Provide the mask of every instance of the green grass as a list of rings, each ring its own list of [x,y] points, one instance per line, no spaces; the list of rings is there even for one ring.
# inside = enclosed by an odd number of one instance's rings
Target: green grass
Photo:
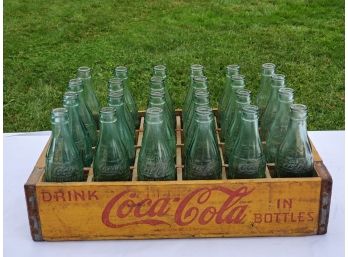
[[[225,65],[237,62],[241,67],[241,73],[246,76],[247,87],[252,90],[254,99],[258,88],[260,67],[262,63],[271,62],[276,63],[278,72],[286,74],[287,84],[296,90],[295,102],[307,104],[309,109],[309,130],[344,129],[344,1],[331,0],[323,1],[301,1],[297,0],[281,1],[223,1],[101,1],[97,0],[85,1],[55,0],[49,1],[9,0],[4,2],[4,132],[50,130],[49,118],[51,109],[61,106],[61,99],[69,79],[74,77],[78,67],[85,65],[93,67],[94,87],[102,104],[106,105],[107,81],[116,65],[125,65],[129,68],[131,89],[140,107],[145,109],[152,67],[156,64],[166,64],[169,72],[169,90],[173,97],[178,108],[182,105],[186,92],[190,64],[197,63],[204,65],[208,79],[212,102],[214,106],[223,86]]]

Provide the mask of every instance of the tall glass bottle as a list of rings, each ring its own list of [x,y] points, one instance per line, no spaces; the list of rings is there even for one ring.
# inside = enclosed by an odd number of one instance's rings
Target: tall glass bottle
[[[99,115],[100,105],[92,85],[91,70],[89,67],[79,67],[77,73],[77,77],[81,79],[82,81],[83,90],[84,94],[85,102],[88,108],[91,112],[94,119],[96,125],[98,126],[99,122]]]
[[[266,139],[269,132],[270,127],[274,120],[277,111],[278,103],[278,93],[279,89],[285,87],[285,76],[281,74],[275,74],[272,76],[271,91],[270,96],[268,100],[267,106],[264,113],[263,117],[261,119],[261,139],[264,140]]]
[[[131,165],[133,165],[135,158],[135,149],[134,145],[135,135],[135,130],[132,130],[128,125],[126,120],[123,96],[123,90],[118,90],[120,91],[110,91],[108,95],[108,105],[111,107],[115,107],[116,111],[117,123],[116,121],[117,130],[120,136],[122,142],[126,148],[130,162]]]
[[[88,133],[83,123],[79,114],[79,107],[78,94],[71,91],[69,91],[64,94],[63,101],[63,106],[68,110],[69,122],[69,128],[76,146],[82,159],[84,167],[89,167],[93,160],[93,153],[92,146],[89,136],[88,138]]]
[[[171,125],[172,125],[174,129],[176,125],[175,117],[175,113],[172,109],[171,102],[171,100],[169,96],[166,92],[164,85],[164,79],[161,77],[157,76],[153,76],[150,80],[150,95],[149,99],[150,101],[151,94],[155,93],[160,94],[164,96],[165,106],[166,104],[166,111],[165,109],[166,114],[165,115],[169,117]]]
[[[218,104],[218,122],[220,125],[220,120],[223,120],[227,105],[228,102],[231,97],[230,95],[233,93],[231,89],[232,77],[232,76],[239,75],[239,71],[240,69],[239,65],[235,64],[231,64],[226,67],[226,73],[225,84],[223,92],[220,97]]]
[[[243,89],[239,89],[236,91],[236,95],[235,104],[236,114],[234,115],[233,120],[230,125],[227,132],[226,137],[223,154],[224,154],[224,161],[229,164],[229,158],[230,154],[234,148],[238,137],[240,132],[240,128],[242,120],[242,108],[245,106],[250,105],[250,96],[251,92],[249,90]]]
[[[275,65],[271,63],[263,63],[261,69],[261,77],[259,91],[257,95],[256,102],[256,103],[259,108],[259,113],[260,118],[262,118],[264,113],[267,106],[268,100],[270,96],[271,90],[271,86],[272,76],[274,75],[275,71]]]
[[[51,117],[52,132],[50,145],[46,154],[45,181],[50,182],[60,182],[83,181],[83,163],[77,148],[76,147],[71,133],[69,127],[69,121],[68,112],[66,108],[57,108],[52,110]]]
[[[94,178],[95,181],[127,181],[131,179],[130,162],[128,157],[126,148],[121,139],[121,135],[119,134],[116,122],[119,122],[116,118],[116,109],[113,107],[103,107],[100,112],[100,136],[96,150],[95,160],[93,164]]]
[[[122,91],[123,96],[124,94],[123,80],[119,78],[110,78],[108,84],[108,90],[109,92],[113,92],[115,91],[117,92]],[[131,132],[135,137],[135,127],[134,118],[131,113],[126,103],[125,104],[125,100],[123,100],[124,104],[124,109],[126,121]]]
[[[277,153],[275,165],[276,171],[279,177],[309,177],[313,176],[313,172],[314,168],[312,153],[307,133],[307,125],[306,121],[307,117],[307,106],[300,104],[292,104],[290,108],[291,112],[290,116],[290,120],[287,131],[283,141],[280,146]]]
[[[193,79],[193,83],[190,87],[190,91],[189,94],[191,94],[189,101],[190,101],[187,106],[184,114],[184,111],[183,114],[183,122],[184,124],[193,118],[190,115],[190,111],[193,109],[194,105],[194,95],[195,91],[199,90],[203,90],[208,91],[207,85],[208,87],[207,77],[201,76],[195,76]]]
[[[230,93],[227,100],[228,102],[225,110],[223,115],[224,117],[220,122],[221,127],[221,131],[220,138],[221,136],[221,141],[225,141],[227,135],[226,134],[234,119],[234,117],[236,113],[236,100],[235,102],[236,96],[236,91],[245,87],[245,83],[244,78],[246,78],[242,75],[232,75],[231,78],[230,89]]]
[[[189,81],[188,92],[185,98],[182,111],[183,115],[184,118],[185,116],[193,97],[193,91],[194,77],[204,77],[203,66],[198,64],[194,64],[192,65],[191,66],[191,72],[189,77]]]
[[[175,110],[174,105],[169,93],[168,88],[168,81],[166,73],[166,66],[164,65],[155,65],[153,69],[153,75],[161,77],[163,81],[163,89],[164,87],[166,101],[168,105],[170,111],[174,116],[174,120],[175,118]]]
[[[128,86],[128,71],[126,67],[122,66],[119,66],[115,68],[115,76],[116,78],[120,78],[123,80],[123,84],[124,92],[125,103],[130,111],[134,120],[134,123],[137,129],[139,126],[138,109],[136,102]]]
[[[75,79],[71,79],[69,82],[68,89],[78,94],[79,103],[79,114],[84,125],[88,133],[91,142],[93,147],[96,146],[98,138],[97,135],[97,127],[93,118],[92,114],[86,105],[84,97],[83,98],[84,90],[82,85],[82,81],[79,77]]]
[[[273,122],[270,128],[269,133],[266,139],[266,159],[268,163],[274,163],[276,158],[277,151],[285,136],[288,126],[290,119],[290,107],[293,102],[293,89],[289,88],[280,88],[278,94],[278,110],[276,114]]]
[[[230,152],[229,161],[228,178],[240,179],[259,178],[264,178],[265,176],[266,161],[263,152],[261,141],[259,136],[258,123],[258,106],[248,105],[242,108],[241,127],[240,125],[239,136],[235,145],[234,149]]]
[[[171,122],[171,118],[169,114],[169,109],[165,101],[164,92],[156,92],[151,91],[150,96],[148,107],[150,108],[154,107],[158,108],[162,110],[161,114],[162,116],[163,132],[166,137],[165,136],[166,141],[169,145],[169,148],[172,153],[173,159],[175,159],[176,153],[176,142],[175,131],[173,126]],[[148,117],[147,115],[145,118],[145,130],[147,125],[146,119],[148,118]],[[151,115],[148,116],[151,117]]]
[[[146,123],[142,145],[140,150],[137,168],[138,175],[138,179],[142,181],[147,180],[176,180],[176,172],[174,159],[172,158],[172,154],[167,141],[166,136],[163,130],[163,110],[154,106],[153,108],[148,108],[146,112],[146,117],[145,121]]]
[[[193,141],[191,146],[185,157],[185,162],[184,179],[190,180],[203,179],[221,179],[222,166],[220,154],[218,146],[216,142],[216,138],[212,129],[213,118],[209,115],[204,114],[197,112],[195,121],[196,123],[195,127],[196,131],[194,135]]]

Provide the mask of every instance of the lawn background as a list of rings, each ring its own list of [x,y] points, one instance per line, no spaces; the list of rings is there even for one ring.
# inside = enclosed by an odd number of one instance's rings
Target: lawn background
[[[254,100],[258,89],[260,66],[267,61],[277,64],[277,71],[286,75],[287,85],[295,89],[295,102],[309,105],[309,130],[323,130],[344,129],[344,1],[331,0],[323,1],[300,1],[296,0],[284,1],[162,1],[124,1],[18,0],[5,0],[4,5],[4,132],[50,130],[50,109],[62,106],[61,100],[69,79],[74,77],[79,66],[89,65],[93,69],[94,87],[102,104],[106,106],[107,80],[112,76],[113,68],[117,65],[125,65],[129,68],[130,86],[140,107],[145,109],[149,86],[149,80],[154,64],[166,64],[169,75],[169,90],[177,106],[181,107],[186,93],[190,64],[197,63],[204,65],[209,82],[212,104],[214,106],[223,86],[225,66],[237,62],[241,67],[241,73],[245,75],[247,88],[252,91]]]

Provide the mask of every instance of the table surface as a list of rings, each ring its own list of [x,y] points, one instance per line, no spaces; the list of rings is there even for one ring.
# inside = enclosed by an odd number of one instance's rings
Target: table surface
[[[139,257],[144,256],[176,256],[180,255],[195,256],[241,256],[245,257],[252,256],[294,256],[298,257],[307,256],[332,256],[339,257],[344,256],[344,141],[345,131],[319,131],[308,133],[331,174],[334,182],[332,196],[328,234],[319,236],[291,237],[227,238],[139,240],[78,241],[74,242],[33,242],[30,234],[23,186],[30,174],[41,152],[49,137],[50,132],[44,132],[4,134],[4,256],[36,256],[64,257],[73,256],[135,256]]]

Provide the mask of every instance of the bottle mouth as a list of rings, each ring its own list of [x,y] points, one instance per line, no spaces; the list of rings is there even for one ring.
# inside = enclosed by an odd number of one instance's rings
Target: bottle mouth
[[[236,90],[236,94],[237,96],[246,97],[250,97],[251,93],[251,91],[243,88],[244,89],[238,89]]]
[[[227,65],[226,68],[226,75],[230,77],[234,75],[238,75],[239,73],[240,66],[236,64],[229,64],[231,65]]]
[[[64,107],[69,106],[77,106],[78,104],[78,94],[76,92],[70,91],[68,91],[64,93],[63,99],[63,103]]]
[[[250,104],[243,106],[241,110],[242,110],[242,118],[246,120],[254,120],[258,118],[258,113],[259,109],[258,106],[254,105],[248,105]]]
[[[281,74],[273,74],[272,77],[273,80],[276,81],[284,81],[285,79],[285,75]]]
[[[79,92],[83,91],[83,87],[81,78],[73,78],[75,79],[70,79],[69,81],[68,88],[73,91],[75,92]]]
[[[116,108],[111,106],[107,106],[109,107],[102,107],[100,111],[100,121],[104,123],[111,123],[116,121]]]
[[[108,87],[109,91],[118,91],[122,90],[123,92],[123,80],[119,78],[113,78],[109,79],[109,82]]]
[[[154,70],[157,71],[165,71],[166,70],[166,66],[164,65],[156,65],[155,67],[154,65]]]
[[[127,67],[123,66],[117,66],[115,69],[116,72],[127,72]]]
[[[146,110],[146,115],[145,119],[146,123],[151,124],[158,124],[163,122],[162,118],[163,114],[163,109],[158,107],[151,107]]]
[[[90,77],[91,69],[92,68],[85,66],[81,66],[83,67],[79,67],[78,70],[78,77],[83,78],[88,78]]]
[[[127,78],[127,74],[128,72],[127,67],[123,66],[117,66],[115,69],[115,73],[116,77],[118,77],[122,79],[126,79]]]
[[[302,119],[306,117],[307,117],[307,106],[302,104],[292,104],[291,103],[290,108],[292,114],[291,118],[296,119]]]
[[[191,70],[203,70],[203,65],[197,64],[192,64],[191,66]]]
[[[271,63],[264,63],[263,65],[262,63],[262,68],[265,69],[275,69],[276,65],[275,67],[275,64]]]
[[[293,100],[293,97],[294,89],[290,88],[287,88],[283,87],[285,88],[280,88],[278,91],[279,96],[279,100],[283,102],[285,101],[285,102]]]
[[[59,107],[61,108],[56,108],[52,110],[51,115],[51,121],[52,123],[64,121],[68,121],[68,110],[65,108]]]

